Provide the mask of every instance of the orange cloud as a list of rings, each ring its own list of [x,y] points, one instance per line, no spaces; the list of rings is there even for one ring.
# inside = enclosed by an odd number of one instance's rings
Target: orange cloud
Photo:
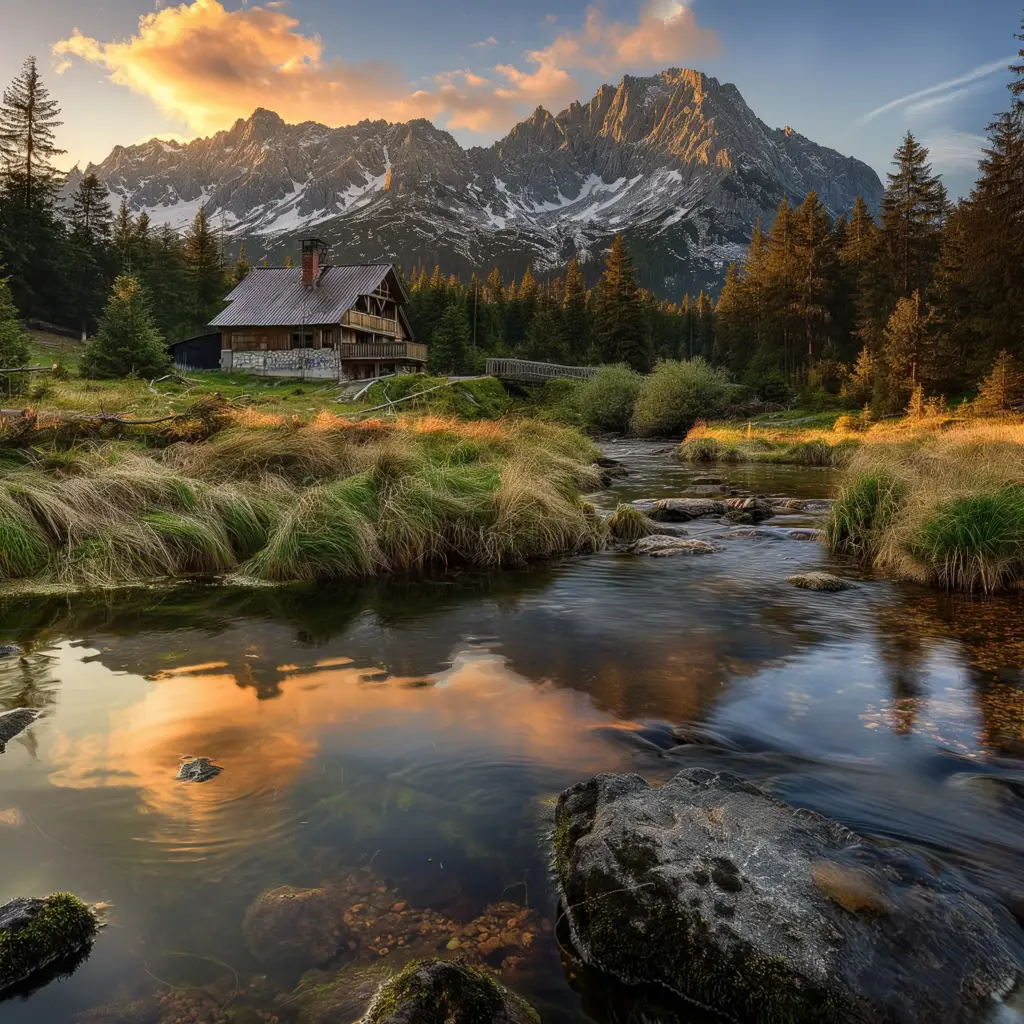
[[[317,120],[336,125],[373,117],[395,121],[421,116],[475,132],[503,131],[538,102],[557,109],[581,93],[573,70],[608,75],[661,68],[718,49],[715,33],[699,27],[691,10],[672,0],[657,0],[643,10],[635,24],[608,20],[596,6],[589,9],[583,29],[561,33],[550,46],[525,53],[528,71],[508,64],[491,69],[496,78],[467,70],[440,76],[435,88],[413,90],[404,84],[400,70],[385,62],[348,63],[325,56],[321,37],[303,35],[299,21],[274,2],[228,11],[219,0],[190,0],[141,17],[137,32],[125,41],[103,42],[76,30],[52,48],[62,71],[73,56],[104,68],[112,81],[151,98],[163,112],[200,134],[216,131],[259,106],[271,107],[289,121]]]

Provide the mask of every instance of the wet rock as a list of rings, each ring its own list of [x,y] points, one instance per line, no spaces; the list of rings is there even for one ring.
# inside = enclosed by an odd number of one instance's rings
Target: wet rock
[[[671,557],[679,555],[693,555],[714,553],[717,549],[714,545],[700,540],[680,538],[658,534],[644,538],[627,549],[634,554],[656,557]]]
[[[726,514],[727,506],[725,501],[693,497],[695,498],[683,498],[661,499],[654,501],[648,514],[657,521],[676,522],[685,522],[697,519]]]
[[[824,538],[824,531],[812,529],[802,529],[789,531],[789,537],[794,540],[801,541],[822,541]]]
[[[1024,963],[1022,932],[1004,908],[968,890],[959,875],[916,853],[856,836],[834,821],[787,805],[735,775],[691,767],[656,789],[637,776],[602,775],[568,789],[558,800],[554,834],[556,875],[572,939],[583,960],[629,984],[656,983],[750,1024],[829,1022],[833,1024],[933,1024],[977,1024],[1020,982]]]
[[[723,486],[728,483],[727,479],[723,477],[707,476],[700,476],[692,479],[690,483],[695,486]]]
[[[769,530],[749,529],[740,529],[736,530],[732,530],[727,533],[716,535],[717,539],[728,539],[733,540],[737,539],[758,540],[775,540],[779,539],[779,534]]]
[[[31,978],[48,967],[82,952],[92,941],[97,929],[96,918],[90,909],[73,895],[61,893],[45,898],[17,898],[0,907],[0,991]]]
[[[0,713],[0,753],[4,753],[8,742],[34,723],[39,716],[39,711],[21,708]]]
[[[16,644],[5,644],[0,646],[0,658],[11,657],[19,655],[23,653],[22,648]]]
[[[776,511],[804,511],[806,503],[804,500],[791,498],[774,499],[769,499],[772,506]]]
[[[754,525],[757,521],[753,514],[749,512],[740,510],[735,510],[728,513],[723,517],[723,521],[737,525]]]
[[[787,582],[796,587],[802,589],[825,592],[837,592],[851,589],[852,584],[832,574],[824,572],[809,572],[788,577]]]
[[[361,1019],[382,984],[392,976],[392,970],[378,965],[349,965],[341,970],[334,978],[325,982],[322,978],[311,978],[308,983],[302,984],[290,1002],[297,1002],[300,1008],[298,1024],[350,1024]]]
[[[743,517],[742,521],[755,523],[759,523],[776,516],[776,511],[768,500],[758,497],[730,499],[727,504],[729,510],[726,514],[726,520],[731,517]],[[739,518],[735,518],[731,521],[741,521]]]
[[[344,908],[336,894],[324,888],[305,889],[283,886],[262,892],[250,906],[244,918],[243,931],[248,948],[256,958],[264,962],[301,962],[318,966],[330,960],[340,949],[348,933],[343,917]]]
[[[383,985],[363,1018],[364,1024],[477,1024],[540,1024],[540,1017],[524,1000],[500,986],[490,974],[462,963],[435,960],[410,964],[407,968]]]
[[[222,772],[223,768],[212,763],[210,759],[203,757],[185,759],[180,766],[176,777],[178,781],[193,783],[201,783],[206,782],[216,777]]]

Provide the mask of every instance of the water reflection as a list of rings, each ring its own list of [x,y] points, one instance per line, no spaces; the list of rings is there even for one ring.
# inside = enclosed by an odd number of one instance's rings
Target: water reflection
[[[831,561],[819,545],[788,539],[788,528],[807,525],[807,516],[781,516],[770,539],[734,538],[717,523],[691,524],[690,535],[714,537],[722,550],[704,559],[642,559],[610,553],[502,574],[470,573],[310,590],[173,587],[58,600],[24,599],[0,603],[0,642],[15,641],[28,653],[0,663],[0,708],[37,707],[43,717],[0,756],[0,898],[67,888],[114,904],[112,924],[76,977],[0,1008],[4,1021],[67,1021],[121,989],[134,995],[165,991],[149,974],[177,983],[225,982],[211,958],[252,979],[262,975],[240,938],[244,910],[262,889],[278,885],[315,886],[348,872],[386,880],[387,892],[460,928],[512,897],[555,919],[545,841],[551,798],[567,785],[598,770],[637,770],[657,780],[690,763],[729,767],[773,787],[782,797],[840,818],[854,828],[923,845],[1010,900],[1024,832],[1015,768],[996,759],[1024,756],[1022,595],[971,601],[860,577],[855,567]],[[508,975],[556,1022],[624,1019],[663,1010],[651,994],[608,993],[593,980],[567,974],[551,937]],[[637,472],[603,500],[678,492],[693,472],[645,451],[634,455]],[[858,579],[856,590],[822,596],[788,587],[787,575],[824,566]],[[761,489],[815,496],[830,485],[817,471],[777,473]],[[174,780],[180,757],[210,756],[225,772],[208,785],[184,785]],[[670,725],[701,724],[678,749]],[[282,976],[273,984],[289,991],[298,977]]]

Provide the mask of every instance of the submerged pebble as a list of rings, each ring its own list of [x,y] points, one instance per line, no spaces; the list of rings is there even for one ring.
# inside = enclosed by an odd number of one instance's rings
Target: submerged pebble
[[[837,592],[851,589],[852,584],[832,574],[824,572],[809,572],[788,577],[787,582],[800,589],[823,592]]]

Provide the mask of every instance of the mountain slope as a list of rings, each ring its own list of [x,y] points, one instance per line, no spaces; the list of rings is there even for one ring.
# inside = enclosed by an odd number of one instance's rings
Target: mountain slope
[[[788,129],[771,129],[755,116],[736,88],[691,70],[671,70],[646,78],[625,77],[618,86],[602,86],[588,104],[574,103],[555,117],[541,107],[492,147],[463,150],[451,135],[422,119],[403,124],[367,121],[334,130],[313,122],[291,125],[263,108],[223,133],[183,145],[159,140],[113,151],[103,163],[87,168],[107,184],[114,204],[126,199],[133,212],[146,212],[154,223],[184,228],[203,203],[232,239],[247,239],[251,256],[281,250],[303,234],[314,233],[333,243],[335,261],[397,259],[406,267],[435,264],[458,273],[497,267],[517,275],[530,265],[541,274],[559,269],[574,253],[586,261],[604,249],[616,233],[624,234],[634,250],[643,284],[671,297],[719,281],[728,262],[740,258],[757,218],[769,223],[783,194],[797,202],[814,189],[834,216],[851,208],[858,194],[877,207],[883,190],[877,175],[868,165],[820,146]]]

